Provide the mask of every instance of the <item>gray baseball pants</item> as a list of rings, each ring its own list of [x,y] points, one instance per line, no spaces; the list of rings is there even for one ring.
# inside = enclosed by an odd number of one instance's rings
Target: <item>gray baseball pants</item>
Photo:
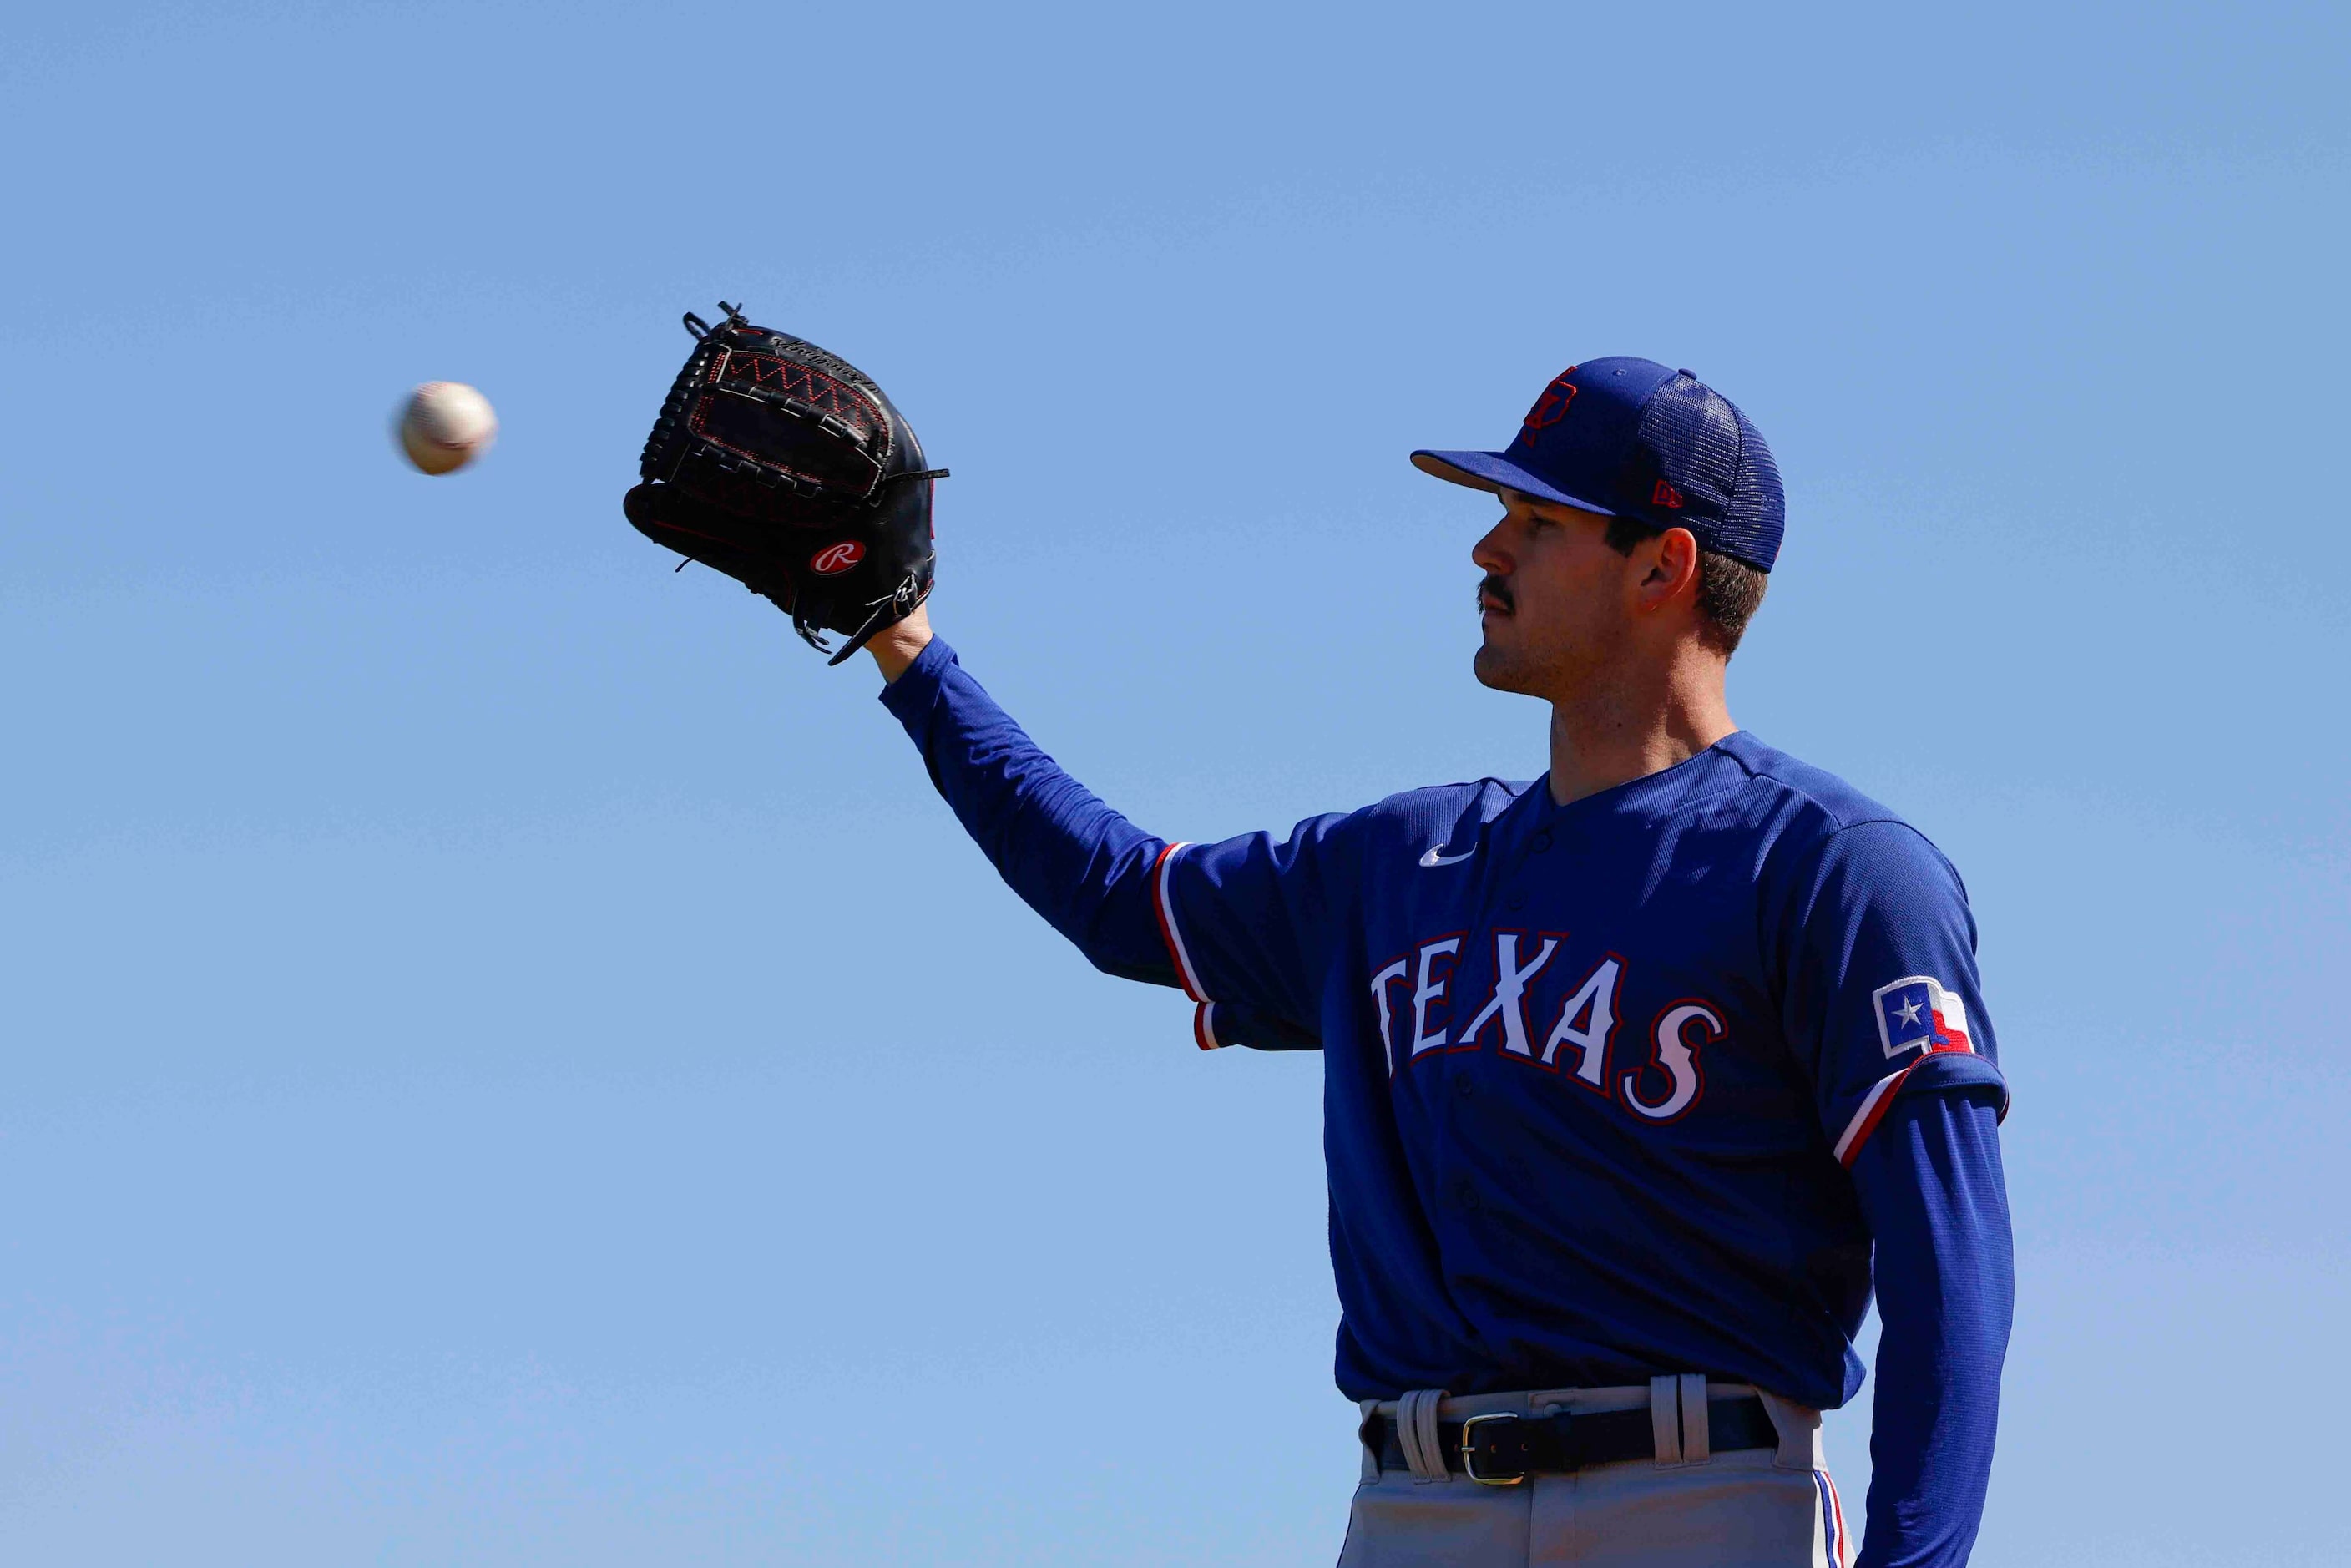
[[[1367,1453],[1338,1568],[1846,1568],[1852,1558],[1840,1500],[1824,1467],[1818,1412],[1740,1384],[1714,1384],[1688,1375],[1656,1378],[1647,1386],[1553,1390],[1450,1398],[1433,1391],[1362,1406],[1397,1421],[1413,1469],[1381,1472],[1376,1455]],[[1436,1451],[1436,1422],[1503,1411],[1532,1416],[1634,1409],[1650,1408],[1656,1457],[1491,1487],[1444,1471]],[[1778,1448],[1708,1452],[1707,1400],[1760,1395],[1778,1432]]]

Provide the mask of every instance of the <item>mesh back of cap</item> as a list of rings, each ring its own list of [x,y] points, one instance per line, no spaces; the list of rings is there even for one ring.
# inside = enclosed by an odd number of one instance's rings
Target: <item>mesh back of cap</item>
[[[1760,433],[1727,399],[1687,375],[1677,375],[1658,389],[1642,410],[1636,436],[1658,471],[1683,497],[1669,519],[1690,528],[1703,547],[1768,572],[1777,552],[1784,525],[1784,504],[1778,470]]]
[[[1754,425],[1740,412],[1732,408],[1741,436],[1741,465],[1733,490],[1731,506],[1721,525],[1719,550],[1761,570],[1769,571],[1781,545],[1784,529],[1784,498],[1781,476],[1770,449]]]

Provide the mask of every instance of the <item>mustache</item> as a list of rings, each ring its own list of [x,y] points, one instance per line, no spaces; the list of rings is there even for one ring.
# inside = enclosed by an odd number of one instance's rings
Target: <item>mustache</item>
[[[1489,574],[1483,578],[1478,587],[1478,607],[1481,612],[1486,609],[1489,597],[1499,603],[1506,612],[1515,612],[1515,601],[1503,579]]]

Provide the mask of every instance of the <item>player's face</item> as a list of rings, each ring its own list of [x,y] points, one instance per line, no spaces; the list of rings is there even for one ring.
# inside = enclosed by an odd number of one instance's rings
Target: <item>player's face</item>
[[[1541,502],[1507,489],[1502,494],[1504,516],[1473,549],[1472,559],[1485,574],[1478,593],[1483,640],[1473,666],[1479,681],[1489,687],[1561,701],[1586,687],[1624,653],[1629,628],[1625,588],[1629,561],[1605,543],[1606,518],[1583,509]]]

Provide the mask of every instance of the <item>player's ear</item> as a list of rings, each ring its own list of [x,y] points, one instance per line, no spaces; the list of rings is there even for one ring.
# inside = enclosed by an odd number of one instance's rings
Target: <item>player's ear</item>
[[[1699,549],[1694,536],[1688,529],[1677,527],[1665,529],[1636,549],[1633,558],[1637,566],[1635,593],[1640,607],[1646,611],[1659,608],[1695,590],[1700,575]]]

